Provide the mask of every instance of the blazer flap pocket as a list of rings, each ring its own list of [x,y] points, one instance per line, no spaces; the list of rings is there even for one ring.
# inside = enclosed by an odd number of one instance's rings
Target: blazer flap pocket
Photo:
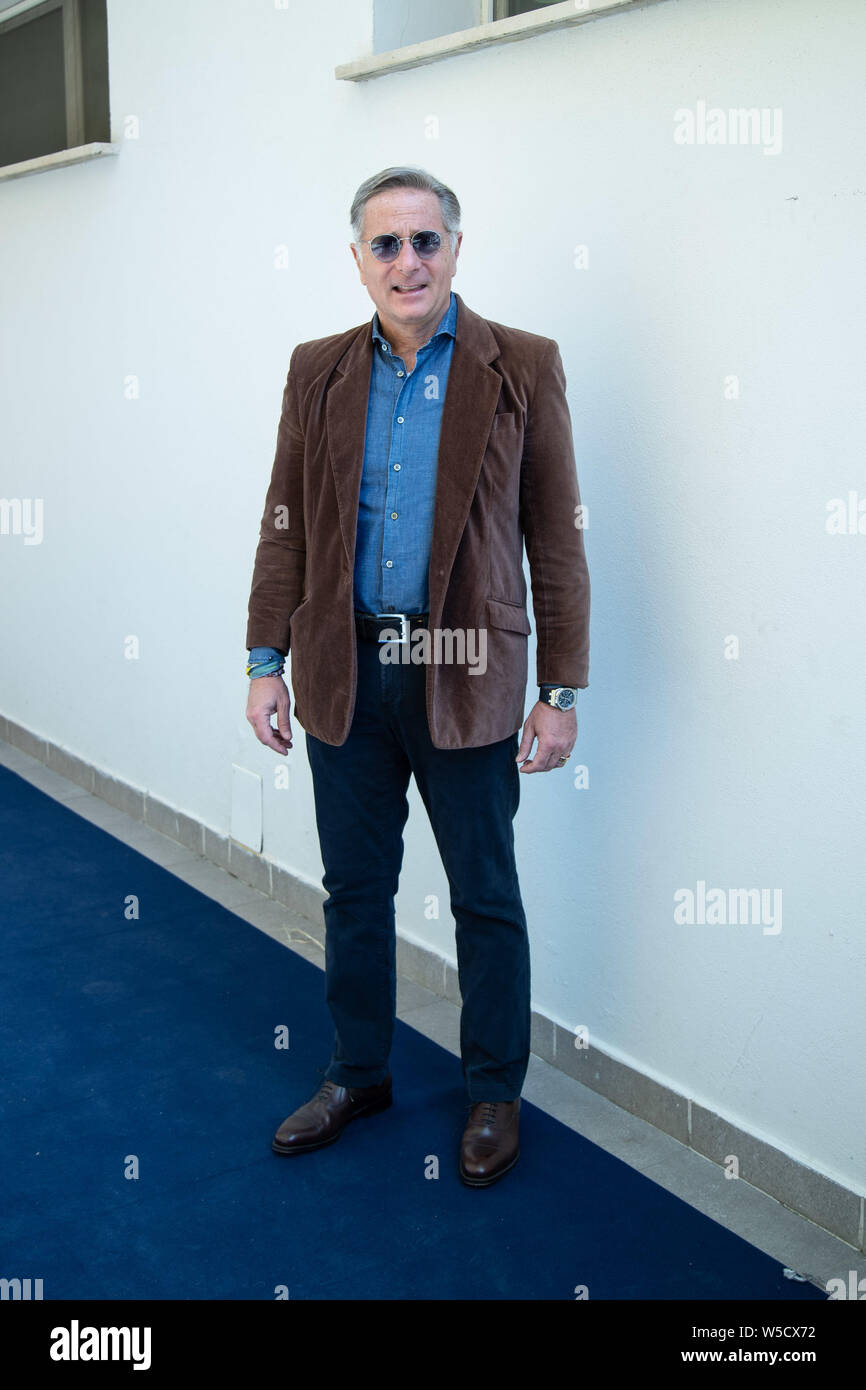
[[[528,636],[532,630],[527,614],[523,606],[496,599],[487,598],[487,615],[489,625],[519,632]]]

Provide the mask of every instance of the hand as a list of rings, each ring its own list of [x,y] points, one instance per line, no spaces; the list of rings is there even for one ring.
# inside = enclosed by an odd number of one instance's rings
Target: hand
[[[271,675],[251,679],[246,714],[247,719],[261,743],[283,754],[287,754],[288,749],[292,747],[292,734],[289,714],[290,706],[289,692],[281,675]],[[271,714],[277,712],[277,729],[271,725]]]
[[[524,724],[522,738],[517,756],[517,762],[522,764],[519,768],[520,773],[552,770],[567,765],[560,761],[563,755],[570,755],[578,735],[576,708],[563,711],[538,700],[531,710]],[[534,758],[529,760],[528,755],[535,738],[539,741]]]

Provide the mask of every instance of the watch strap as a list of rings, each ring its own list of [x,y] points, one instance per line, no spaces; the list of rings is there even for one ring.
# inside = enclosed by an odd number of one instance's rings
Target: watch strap
[[[558,690],[567,690],[571,692],[573,696],[572,703],[565,708],[576,709],[578,688],[574,687],[562,685],[557,685],[553,683],[543,683],[539,685],[539,701],[548,705],[553,708],[563,708],[550,698],[551,692]]]

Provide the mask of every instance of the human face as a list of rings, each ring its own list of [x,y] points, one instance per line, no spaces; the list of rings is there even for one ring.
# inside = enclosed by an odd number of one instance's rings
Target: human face
[[[366,203],[361,239],[366,242],[378,235],[390,233],[407,238],[422,230],[437,230],[442,238],[442,247],[432,258],[421,260],[408,240],[404,242],[396,259],[386,263],[375,259],[368,244],[351,248],[360,273],[360,277],[376,307],[384,331],[399,341],[423,344],[431,336],[447,309],[462,235],[458,234],[456,249],[452,254],[450,239],[442,220],[439,199],[428,191],[397,187],[377,195]]]

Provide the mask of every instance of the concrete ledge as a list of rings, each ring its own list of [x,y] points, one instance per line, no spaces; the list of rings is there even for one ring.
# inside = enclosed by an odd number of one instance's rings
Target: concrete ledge
[[[565,27],[589,22],[613,13],[664,3],[664,0],[568,0],[544,9],[480,25],[339,65],[335,70],[336,80],[362,81],[427,64],[502,43],[518,41]]]
[[[789,1209],[802,1214],[856,1248],[864,1249],[863,1234],[860,1227],[863,1199],[822,1174],[809,1169],[783,1152],[696,1103],[691,1102],[691,1148],[722,1166],[733,1156],[737,1159],[740,1179],[771,1195]]]
[[[203,826],[203,856],[219,867],[228,870],[229,852],[229,838],[207,826]]]
[[[439,996],[446,997],[446,963],[445,959],[424,946],[398,934],[396,946],[397,973],[423,986]]]
[[[596,1047],[575,1047],[575,1035],[554,1019],[532,1011],[531,1053],[642,1120],[723,1169],[732,1154],[738,1159],[739,1179],[858,1250],[866,1251],[866,1199],[754,1135]],[[0,716],[0,737],[9,744],[233,875],[239,880],[308,920],[310,938],[324,945],[323,890],[140,789],[133,788],[4,716]],[[454,1003],[461,1003],[457,968],[427,947],[398,934],[396,951],[398,975]]]
[[[113,804],[108,783],[114,783],[115,779],[104,777],[98,791],[97,784],[102,775],[97,773],[93,766],[69,751],[49,743],[45,745],[46,752],[43,760],[47,767],[77,784],[89,792],[98,795]],[[124,784],[116,784],[125,789],[127,800],[131,790]],[[125,805],[120,809],[126,809]]]
[[[297,877],[281,866],[271,863],[272,896],[275,900],[292,911],[301,915],[310,923],[309,935],[324,946],[325,934],[323,906],[327,896],[321,887],[309,883]]]
[[[272,896],[271,871],[271,862],[260,854],[243,847],[229,837],[228,842],[228,864],[224,866],[229,873],[268,896]]]
[[[688,1104],[687,1098],[593,1046],[575,1048],[575,1035],[559,1024],[555,1024],[555,1042],[554,1065],[589,1088],[605,1096],[623,1109],[644,1119],[685,1145],[689,1145]]]
[[[109,804],[143,822],[146,820],[145,811],[146,793],[142,790],[133,787],[98,769],[92,769],[93,785],[89,789]],[[83,778],[75,777],[80,785],[86,785]]]
[[[0,181],[6,181],[49,170],[88,162],[108,156],[116,156],[121,150],[120,143],[95,142],[83,146],[67,149],[0,167]]]

